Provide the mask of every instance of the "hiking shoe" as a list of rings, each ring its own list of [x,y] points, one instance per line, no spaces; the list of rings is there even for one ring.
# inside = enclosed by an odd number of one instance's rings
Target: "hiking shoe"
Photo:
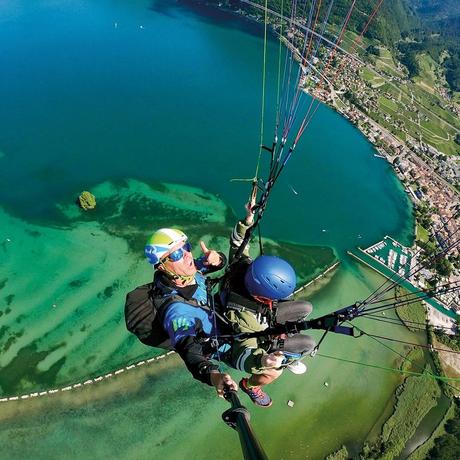
[[[240,389],[249,396],[253,403],[261,407],[270,407],[272,404],[272,400],[268,394],[264,392],[260,386],[248,387],[248,379],[244,378],[239,382]]]
[[[304,374],[307,370],[307,366],[303,363],[300,361],[296,361],[286,366],[287,369],[293,373],[297,375],[299,375]]]

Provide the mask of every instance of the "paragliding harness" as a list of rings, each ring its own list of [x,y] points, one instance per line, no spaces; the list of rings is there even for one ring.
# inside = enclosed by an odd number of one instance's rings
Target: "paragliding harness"
[[[158,285],[155,281],[137,287],[127,294],[125,304],[125,320],[127,329],[136,336],[144,345],[172,350],[173,348],[168,335],[163,326],[163,317],[168,308],[172,303],[179,302],[188,304],[192,306],[213,312],[221,324],[226,324],[225,318],[215,309],[213,296],[211,291],[215,281],[207,278],[206,282],[207,300],[207,304],[203,305],[192,297],[188,298],[177,292],[174,288],[161,283]],[[220,346],[216,342],[207,337],[199,340],[206,344],[206,353],[210,354]]]
[[[331,332],[344,335],[351,336],[355,338],[361,337],[362,333],[358,331],[352,326],[343,326],[342,323],[353,319],[359,316],[360,311],[359,304],[354,304],[312,320],[288,321],[283,324],[275,324],[261,331],[246,333],[242,333],[233,335],[233,339],[242,340],[249,338],[268,337],[284,335],[290,336],[310,329],[323,330],[324,334],[319,341],[310,355],[314,356],[318,350],[327,333]],[[228,336],[221,336],[220,337],[225,338]]]
[[[244,279],[244,275],[252,261],[243,256],[237,263],[231,263],[225,274],[220,278],[215,280],[211,280],[211,290],[215,284],[219,283],[220,300],[225,311],[231,310],[241,312],[248,311],[254,314],[260,322],[270,325],[274,325],[274,318],[273,309],[276,309],[277,301],[273,301],[271,305],[264,304],[253,299],[245,287]]]
[[[127,294],[125,305],[125,318],[127,329],[136,336],[143,343],[150,346],[168,349],[172,349],[171,342],[168,335],[163,326],[163,317],[170,304],[177,302],[186,303],[195,307],[209,310],[209,307],[200,303],[193,298],[187,299],[180,295],[174,290],[166,286],[162,289],[152,282],[137,287],[132,291]]]

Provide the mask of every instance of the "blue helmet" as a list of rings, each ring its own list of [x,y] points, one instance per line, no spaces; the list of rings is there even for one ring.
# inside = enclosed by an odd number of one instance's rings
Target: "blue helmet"
[[[248,268],[244,279],[246,288],[252,296],[263,297],[272,300],[276,300],[283,299],[291,295],[294,291],[296,284],[296,275],[294,270],[288,262],[278,257],[262,255],[256,258]]]

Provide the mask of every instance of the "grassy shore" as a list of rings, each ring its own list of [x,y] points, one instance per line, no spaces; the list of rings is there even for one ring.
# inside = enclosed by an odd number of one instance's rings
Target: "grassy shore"
[[[426,311],[424,306],[421,301],[408,305],[399,306],[396,310],[398,316],[408,329],[412,331],[417,331],[422,327],[424,327],[420,325],[426,324]],[[397,292],[396,296],[404,296],[410,294],[409,291],[397,286]]]
[[[396,391],[397,398],[392,415],[384,424],[380,438],[374,445],[365,445],[362,455],[362,459],[373,459],[378,458],[382,460],[391,460],[398,456],[402,451],[409,440],[414,434],[417,428],[425,416],[436,404],[436,402],[440,395],[440,389],[436,381],[427,374],[420,376],[409,376],[405,381]],[[428,372],[430,368],[426,367],[425,371]]]

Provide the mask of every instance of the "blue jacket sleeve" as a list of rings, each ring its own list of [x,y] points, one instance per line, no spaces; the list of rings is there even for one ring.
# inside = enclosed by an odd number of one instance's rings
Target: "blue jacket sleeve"
[[[210,377],[212,372],[218,372],[218,366],[214,365],[209,359],[209,357],[204,355],[201,343],[195,340],[197,333],[202,331],[207,334],[211,334],[212,330],[212,324],[209,319],[207,314],[203,309],[179,302],[175,302],[169,306],[164,316],[163,325],[165,329],[168,333],[174,348],[179,354],[192,374],[194,378],[206,384],[211,385]]]
[[[196,336],[198,332],[202,331],[208,335],[212,333],[212,324],[207,313],[203,309],[181,302],[173,302],[167,309],[163,319],[163,326],[170,338],[173,347],[181,340],[185,337],[192,336]]]

